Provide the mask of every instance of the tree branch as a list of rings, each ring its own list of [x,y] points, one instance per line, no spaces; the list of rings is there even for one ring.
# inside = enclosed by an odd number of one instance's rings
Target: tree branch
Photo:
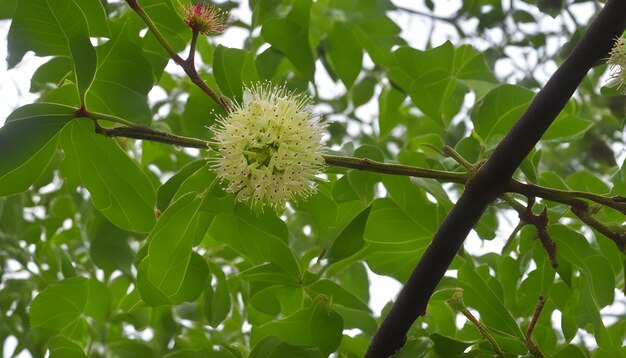
[[[583,197],[601,204],[608,203],[624,205],[623,201],[615,200],[622,197],[608,197],[596,194],[583,192],[571,192],[522,183],[516,180],[512,179],[507,187],[506,191],[519,193],[529,197],[539,197],[563,204],[571,206],[573,212],[585,223],[615,242],[623,252],[626,238],[621,234],[616,232],[594,218],[589,210],[589,206],[585,201],[578,199]],[[130,126],[121,126],[106,128],[99,125],[97,121],[101,119],[118,123],[126,123],[126,120],[113,116],[91,112],[78,108],[75,116],[90,118],[96,123],[96,133],[110,137],[121,137],[151,141],[183,147],[203,149],[214,149],[211,142],[177,135],[134,124]],[[404,165],[380,162],[369,159],[328,155],[324,155],[325,163],[334,166],[393,175],[398,175],[434,179],[439,181],[465,184],[472,173],[450,172]],[[500,196],[519,212],[521,205],[508,196]]]
[[[467,181],[465,190],[454,207],[449,213],[435,234],[432,242],[425,252],[400,293],[394,305],[376,333],[365,357],[374,358],[389,357],[404,345],[406,333],[418,316],[424,314],[430,297],[446,271],[469,232],[475,225],[488,205],[505,190],[515,170],[529,153],[560,112],[594,63],[607,55],[612,47],[614,38],[622,34],[626,26],[626,0],[609,0],[603,9],[590,26],[578,45],[541,90],[517,122],[500,143],[486,163]]]

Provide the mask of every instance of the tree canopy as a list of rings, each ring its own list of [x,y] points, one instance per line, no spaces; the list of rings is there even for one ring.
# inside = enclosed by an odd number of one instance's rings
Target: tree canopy
[[[267,0],[199,2],[164,0],[1,0],[0,19],[10,19],[7,65],[13,69],[31,52],[48,60],[32,74],[29,90],[39,98],[12,111],[0,129],[0,342],[17,341],[13,354],[58,357],[454,357],[458,356],[625,357],[626,177],[623,130],[626,110],[626,1],[585,0],[424,0],[405,6],[392,0]],[[370,272],[394,278],[405,285],[397,300],[387,305],[380,316],[371,309]],[[468,232],[491,250],[462,246]],[[230,32],[243,34],[243,46],[229,44]]]

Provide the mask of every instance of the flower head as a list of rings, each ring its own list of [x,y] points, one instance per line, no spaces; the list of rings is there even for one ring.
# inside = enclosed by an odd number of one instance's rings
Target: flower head
[[[227,27],[226,23],[230,14],[212,5],[207,5],[203,2],[199,2],[195,5],[191,4],[185,5],[181,5],[181,10],[183,15],[184,23],[194,31],[206,35],[217,35],[222,33]]]
[[[283,87],[275,87],[267,83],[254,85],[244,91],[243,103],[235,105],[233,111],[226,117],[219,119],[214,128],[214,141],[218,148],[219,156],[216,160],[216,171],[221,180],[228,182],[226,190],[236,194],[237,201],[246,202],[252,205],[267,204],[275,208],[281,208],[289,201],[312,194],[315,190],[314,181],[316,175],[321,171],[324,161],[321,153],[322,147],[321,140],[324,127],[313,113],[307,97],[289,92]]]
[[[609,86],[614,86],[616,85],[618,89],[620,89],[626,93],[626,38],[618,38],[615,42],[614,46],[611,51],[610,56],[607,62],[610,67],[611,72]]]

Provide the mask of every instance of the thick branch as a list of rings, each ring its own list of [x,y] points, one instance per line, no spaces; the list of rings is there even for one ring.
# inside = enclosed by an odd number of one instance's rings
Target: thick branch
[[[374,358],[389,357],[404,345],[406,333],[418,316],[424,314],[430,297],[464,241],[469,231],[473,228],[488,205],[505,190],[515,170],[529,153],[565,105],[590,68],[597,61],[607,56],[615,38],[623,33],[626,26],[626,0],[610,0],[593,22],[578,45],[537,95],[529,107],[505,137],[488,160],[466,184],[466,189],[441,225],[423,256],[400,293],[396,302],[374,337],[365,357]]]

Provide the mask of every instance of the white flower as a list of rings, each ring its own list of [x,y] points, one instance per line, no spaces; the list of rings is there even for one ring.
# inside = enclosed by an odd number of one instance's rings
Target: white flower
[[[249,203],[251,206],[268,204],[276,209],[281,208],[289,201],[306,197],[315,192],[314,177],[321,172],[324,163],[321,140],[324,127],[313,113],[307,97],[287,91],[285,87],[275,87],[269,83],[253,85],[245,90],[242,104],[235,104],[232,112],[226,117],[220,118],[213,129],[214,133],[213,137],[219,156],[216,160],[215,168],[220,179],[228,182],[226,190],[236,194],[237,201]]]
[[[608,86],[612,87],[616,85],[618,89],[620,89],[626,94],[626,38],[618,38],[615,42],[614,46],[611,51],[610,56],[607,62],[611,71],[610,80]]]

